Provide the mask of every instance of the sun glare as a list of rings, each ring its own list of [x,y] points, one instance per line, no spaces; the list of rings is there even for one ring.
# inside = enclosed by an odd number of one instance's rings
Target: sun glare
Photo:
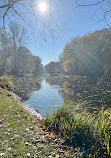
[[[44,12],[43,13],[47,11],[47,5],[45,1],[40,1],[39,3],[39,7],[38,5],[40,12]]]

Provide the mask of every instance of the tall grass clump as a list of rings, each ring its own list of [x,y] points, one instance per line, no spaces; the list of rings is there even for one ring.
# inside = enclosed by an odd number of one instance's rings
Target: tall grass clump
[[[66,137],[66,142],[70,142],[70,145],[74,145],[75,147],[79,146],[78,147],[84,148],[84,152],[83,156],[89,154],[91,154],[93,158],[94,157],[98,157],[107,158],[111,157],[111,109],[105,110],[105,112],[103,108],[98,112],[100,113],[93,113],[93,114],[85,112],[83,113],[75,113],[73,112],[71,107],[69,106],[62,105],[56,112],[54,111],[53,115],[47,115],[46,118],[45,123],[48,127],[49,129],[61,134],[65,139]]]

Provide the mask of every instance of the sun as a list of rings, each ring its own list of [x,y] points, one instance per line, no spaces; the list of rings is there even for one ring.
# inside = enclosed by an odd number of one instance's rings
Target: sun
[[[48,7],[47,9],[47,5],[45,1],[40,1],[38,7],[40,12],[44,12],[43,13],[47,11]]]

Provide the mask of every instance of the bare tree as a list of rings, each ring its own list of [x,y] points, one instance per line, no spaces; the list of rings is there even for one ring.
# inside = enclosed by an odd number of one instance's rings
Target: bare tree
[[[26,34],[25,29],[24,27],[20,27],[17,23],[13,22],[10,22],[9,26],[11,35],[12,36],[13,46],[16,48],[24,44],[25,34]]]
[[[94,0],[90,1],[84,0],[76,0],[76,6],[79,7],[87,7],[91,6],[89,7],[93,6],[92,7],[96,6],[96,9],[94,14],[96,15],[98,11],[99,13],[101,10],[102,15],[102,19],[99,21],[105,21],[105,22],[110,29],[111,25],[110,23],[111,11],[111,1],[109,0]]]
[[[14,61],[15,59],[14,64],[14,71],[16,71],[18,66],[17,63],[17,49],[22,46],[24,45],[24,40],[25,42],[24,38],[25,40],[25,31],[24,27],[20,27],[19,25],[14,22],[10,22],[9,26],[10,30],[11,36],[10,36],[12,40],[12,46],[14,57]]]
[[[34,26],[37,28],[38,32],[39,35],[40,33],[40,37],[44,39],[46,42],[46,37],[47,31],[49,32],[52,38],[54,38],[55,29],[56,29],[56,33],[60,34],[60,32],[63,32],[62,23],[59,26],[58,19],[60,18],[57,0],[51,1],[49,1],[48,6],[48,13],[47,18],[40,18],[42,17],[38,10],[38,9],[37,5],[39,4],[39,0],[0,0],[0,18],[1,22],[0,25],[0,29],[4,29],[6,32],[6,20],[9,19],[10,21],[15,19],[20,19],[23,21],[24,25],[31,28],[30,31],[33,30],[34,34],[36,34]],[[52,5],[53,4],[54,4],[53,6],[56,6],[56,10],[55,8],[54,11],[56,15],[56,18],[54,14],[51,13],[53,12]],[[43,26],[43,30],[42,31],[41,26]],[[33,23],[33,25],[30,24]],[[30,16],[31,18],[28,17]],[[19,20],[17,21],[20,22]]]
[[[3,12],[3,16],[2,14],[3,22],[3,27],[5,30],[5,18],[10,10],[12,9],[14,5],[20,1],[21,0],[5,0],[7,1],[3,0],[0,2],[0,11],[2,8]]]

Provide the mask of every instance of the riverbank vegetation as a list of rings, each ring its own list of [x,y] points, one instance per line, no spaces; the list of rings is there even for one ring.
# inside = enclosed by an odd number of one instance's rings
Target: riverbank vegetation
[[[82,157],[88,157],[86,156],[95,157],[99,157],[106,158],[111,157],[111,113],[111,109],[104,110],[103,108],[97,113],[92,113],[94,114],[83,112],[85,113],[74,113],[74,111],[73,106],[71,109],[71,106],[66,106],[62,105],[56,112],[55,111],[51,117],[49,114],[48,114],[46,118],[45,123],[49,128],[51,130],[55,131],[67,139],[65,144],[80,147],[82,150],[83,148],[83,153]]]
[[[12,81],[12,80],[11,76],[3,75],[5,76],[1,76],[0,79],[0,87],[3,89],[7,89],[5,90],[11,91],[9,90],[13,91],[15,87]]]

